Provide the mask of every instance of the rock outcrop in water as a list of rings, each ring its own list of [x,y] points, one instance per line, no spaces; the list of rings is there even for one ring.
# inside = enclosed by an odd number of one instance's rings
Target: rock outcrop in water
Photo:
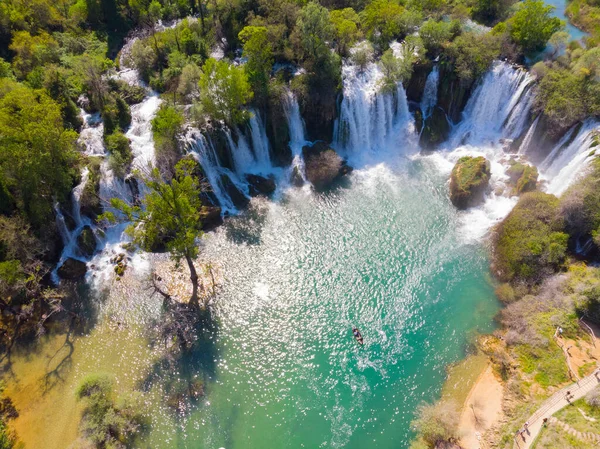
[[[443,110],[436,106],[432,111],[430,116],[425,119],[419,143],[422,149],[427,150],[434,150],[442,143],[446,141],[450,133],[450,125]]]
[[[77,238],[77,244],[79,249],[82,254],[87,257],[91,257],[94,253],[96,249],[97,243],[96,238],[92,229],[89,225],[83,226],[83,228]]]
[[[326,190],[337,180],[348,173],[352,170],[336,152],[324,142],[317,142],[312,146],[303,146],[302,151],[305,163],[305,171],[306,179],[311,182],[316,190],[321,191]]]
[[[246,174],[245,176],[247,181],[249,185],[249,191],[251,196],[264,196],[269,197],[275,192],[276,186],[275,179],[273,175],[266,177],[254,174]]]
[[[490,164],[483,156],[475,157],[466,156],[459,159],[452,171],[450,185],[450,199],[455,206],[460,209],[465,209],[479,204],[483,201],[485,192],[488,188],[491,173]]]
[[[85,275],[87,271],[87,267],[85,263],[76,259],[72,258],[67,258],[59,268],[58,267],[57,273],[61,278],[67,280],[76,281],[82,279]]]
[[[514,187],[513,193],[517,195],[535,190],[537,186],[538,174],[537,167],[514,160],[510,160],[510,166],[506,172],[510,179],[511,183]]]

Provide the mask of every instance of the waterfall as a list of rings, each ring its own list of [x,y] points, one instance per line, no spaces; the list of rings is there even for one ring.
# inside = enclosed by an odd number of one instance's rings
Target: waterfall
[[[81,180],[80,184],[75,187],[72,192],[72,215],[78,228],[82,226],[82,220],[80,207],[80,201],[82,193],[86,186],[89,179],[89,171],[88,167],[84,167],[81,174]]]
[[[160,98],[156,92],[151,92],[142,102],[131,107],[131,113],[132,119],[131,126],[125,135],[131,140],[131,148],[133,156],[132,168],[143,170],[155,164],[155,156],[153,136],[151,123],[157,112],[161,102]]]
[[[585,172],[585,169],[588,164],[595,156],[590,150],[595,134],[600,131],[600,122],[592,119],[588,119],[583,124],[575,136],[573,137],[574,130],[571,130],[556,146],[542,164],[542,178],[548,180],[547,192],[558,196],[564,192],[578,176]]]
[[[301,117],[298,101],[294,94],[288,90],[283,98],[284,112],[288,126],[290,140],[289,144],[293,158],[290,170],[290,176],[296,172],[301,176],[303,181],[306,182],[304,161],[302,155],[302,147],[309,143],[306,138],[305,125]]]
[[[253,110],[249,121],[252,144],[258,170],[263,173],[271,172],[272,166],[270,154],[270,147],[263,120],[261,118],[258,112]]]
[[[433,109],[437,103],[438,90],[439,78],[439,70],[438,65],[434,65],[432,70],[427,77],[423,94],[420,107],[421,107],[422,114],[423,120],[424,120],[430,116]]]
[[[103,157],[105,154],[104,144],[103,139],[104,127],[99,113],[91,114],[86,113],[83,109],[80,109],[80,116],[83,121],[83,126],[78,141],[85,149],[85,154],[89,156],[98,156]]]
[[[72,235],[67,226],[65,220],[64,216],[60,209],[60,206],[57,201],[53,206],[55,214],[56,225],[62,240],[64,246],[67,247],[72,239]]]
[[[288,90],[285,95],[283,100],[284,110],[288,126],[290,138],[290,147],[293,155],[297,155],[301,154],[301,149],[307,142],[304,122],[301,117],[298,101],[293,93]]]
[[[395,92],[380,92],[383,75],[377,64],[371,63],[363,70],[347,62],[343,64],[342,73],[344,88],[339,117],[334,126],[334,144],[338,149],[343,150],[350,156],[356,156],[362,153],[372,153],[376,151],[395,150],[406,146],[406,141],[414,131],[413,119],[409,112],[407,98],[403,87],[399,84]]]
[[[225,128],[225,133],[227,140],[230,153],[233,159],[235,170],[240,177],[252,170],[252,168],[256,166],[256,160],[250,149],[250,147],[244,135],[238,131],[238,137],[237,144],[233,139],[231,131],[227,128]]]
[[[535,133],[536,128],[541,116],[541,113],[534,121],[528,130],[519,148],[518,153],[520,155],[525,155],[527,152],[531,143],[533,137]]]
[[[520,135],[528,119],[533,102],[533,93],[532,88],[533,78],[524,70],[496,60],[492,67],[483,78],[469,99],[463,113],[463,121],[455,128],[449,147],[455,148],[462,144],[486,144],[497,143],[500,138],[514,139]]]
[[[220,166],[218,162],[218,158],[213,145],[199,130],[192,128],[186,133],[185,140],[190,153],[194,156],[201,166],[214,194],[217,198],[223,211],[230,212],[237,212],[235,205],[228,194],[222,181],[222,176],[228,176],[231,181],[236,176],[228,170]]]

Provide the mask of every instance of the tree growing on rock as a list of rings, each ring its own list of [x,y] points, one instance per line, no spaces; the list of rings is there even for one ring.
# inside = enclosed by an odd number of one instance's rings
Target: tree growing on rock
[[[218,61],[210,57],[202,68],[202,74],[199,81],[200,91],[200,100],[205,112],[216,120],[222,120],[232,126],[243,122],[248,119],[249,113],[244,107],[254,96],[246,71],[241,67],[237,67],[225,60]]]
[[[195,162],[189,159],[183,159],[175,167],[175,175],[169,182],[165,182],[161,177],[158,169],[154,168],[149,175],[138,174],[149,191],[139,206],[131,205],[120,199],[114,197],[110,203],[116,210],[122,213],[125,219],[131,222],[126,231],[132,238],[135,245],[145,250],[149,250],[164,243],[172,258],[178,263],[185,259],[189,270],[192,287],[192,294],[188,303],[195,308],[199,307],[198,291],[199,287],[198,275],[194,263],[199,251],[196,240],[202,236],[200,186],[197,177],[193,174],[196,169]],[[108,212],[102,217],[114,223],[117,219],[114,213]]]

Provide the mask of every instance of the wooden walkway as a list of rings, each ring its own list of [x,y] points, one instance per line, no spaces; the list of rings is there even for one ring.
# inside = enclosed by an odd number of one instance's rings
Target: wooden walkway
[[[583,397],[594,388],[600,384],[600,377],[599,370],[595,370],[597,371],[575,383],[561,389],[544,402],[528,420],[528,431],[521,436],[517,435],[515,438],[514,449],[529,449],[541,430],[544,418],[550,419],[554,414],[569,404]],[[570,401],[566,401],[566,392],[570,392]]]

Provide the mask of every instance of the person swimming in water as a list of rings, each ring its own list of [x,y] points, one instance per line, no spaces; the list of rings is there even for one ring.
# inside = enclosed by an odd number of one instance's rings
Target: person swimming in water
[[[364,344],[363,338],[359,330],[355,327],[353,329],[353,334],[357,342],[362,345]]]

